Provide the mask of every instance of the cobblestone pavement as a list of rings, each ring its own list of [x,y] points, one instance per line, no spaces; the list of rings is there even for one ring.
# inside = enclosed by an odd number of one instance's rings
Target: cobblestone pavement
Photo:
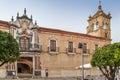
[[[41,77],[35,77],[37,78],[27,77],[28,78],[24,77],[20,78],[22,77],[19,78],[19,77],[16,79],[9,79],[11,78],[4,79],[0,79],[1,80],[81,80],[81,77],[45,77],[47,78],[43,77],[45,78]],[[87,80],[106,80],[104,76],[88,76],[84,79]]]
[[[80,79],[73,77],[70,78],[69,76],[69,78],[65,77],[61,78],[41,78],[37,79],[29,78],[24,78],[12,79],[0,79],[1,80],[80,80]]]

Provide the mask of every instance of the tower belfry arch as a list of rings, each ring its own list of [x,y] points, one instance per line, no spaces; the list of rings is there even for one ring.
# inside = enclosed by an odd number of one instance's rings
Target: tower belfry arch
[[[110,23],[111,17],[110,13],[106,14],[103,10],[101,4],[101,0],[99,0],[99,3],[98,10],[93,16],[89,16],[87,30],[87,34],[90,35],[98,37],[106,38],[107,39],[111,39],[111,30]]]

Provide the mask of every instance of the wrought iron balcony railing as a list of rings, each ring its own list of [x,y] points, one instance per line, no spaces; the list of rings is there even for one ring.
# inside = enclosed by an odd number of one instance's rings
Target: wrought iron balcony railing
[[[76,53],[76,48],[68,48],[66,49],[68,54],[72,54]]]
[[[25,47],[21,48],[23,47],[20,47],[20,52],[41,52],[42,50],[42,45],[36,44],[30,44],[27,48]]]
[[[48,47],[48,52],[51,53],[58,53],[59,51],[59,47]]]
[[[83,49],[83,54],[90,54],[90,49]]]

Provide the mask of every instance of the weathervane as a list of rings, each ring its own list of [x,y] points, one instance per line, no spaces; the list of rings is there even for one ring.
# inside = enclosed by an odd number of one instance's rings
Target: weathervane
[[[24,8],[24,13],[26,16],[26,8]]]
[[[99,4],[98,9],[101,10],[102,10],[101,5],[101,0],[99,0]]]
[[[99,0],[99,5],[101,5],[101,0]]]

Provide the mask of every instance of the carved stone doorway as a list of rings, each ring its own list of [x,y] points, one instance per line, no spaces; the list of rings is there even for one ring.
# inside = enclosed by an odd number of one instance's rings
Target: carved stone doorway
[[[32,74],[33,74],[33,58],[31,57],[21,57],[17,62],[17,74],[19,75]]]

